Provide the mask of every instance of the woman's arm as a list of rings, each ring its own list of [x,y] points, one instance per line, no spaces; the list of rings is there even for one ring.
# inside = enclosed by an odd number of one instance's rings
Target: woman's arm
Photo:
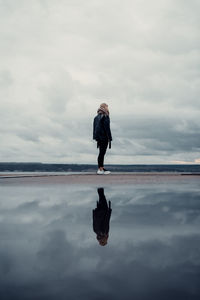
[[[107,135],[109,141],[112,141],[112,136],[110,128],[110,118],[107,116],[105,116],[102,121],[103,121],[103,125]]]

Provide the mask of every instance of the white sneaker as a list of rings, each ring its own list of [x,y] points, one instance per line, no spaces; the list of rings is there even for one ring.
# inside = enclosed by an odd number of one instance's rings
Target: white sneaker
[[[100,175],[107,175],[111,173],[111,172],[107,170],[104,168],[103,169],[103,170],[98,169],[97,174]]]
[[[104,168],[103,169],[105,175],[112,173]]]
[[[103,175],[104,174],[104,170],[102,170],[98,169],[97,172],[98,175]]]

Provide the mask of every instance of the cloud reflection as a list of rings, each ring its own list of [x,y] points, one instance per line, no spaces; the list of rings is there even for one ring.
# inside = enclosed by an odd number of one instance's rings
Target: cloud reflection
[[[192,185],[187,184],[179,187],[175,184],[167,185],[112,187],[107,187],[106,194],[112,202],[112,238],[106,247],[100,247],[94,238],[92,227],[91,210],[94,206],[97,191],[101,202],[104,192],[103,188],[99,189],[78,187],[74,189],[63,186],[43,188],[21,186],[20,193],[12,186],[2,190],[2,196],[0,217],[0,287],[1,299],[67,299],[125,299],[198,299],[200,295],[199,280],[200,258],[199,248],[200,244],[199,226],[200,220],[199,197],[199,187],[197,182]],[[25,215],[29,222],[24,224],[23,219]],[[108,232],[108,221],[106,227]]]

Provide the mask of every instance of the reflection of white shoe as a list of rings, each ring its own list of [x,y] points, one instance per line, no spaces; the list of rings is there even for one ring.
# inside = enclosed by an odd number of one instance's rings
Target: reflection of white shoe
[[[104,174],[104,170],[102,170],[98,169],[97,174],[99,175],[103,175]]]
[[[107,170],[104,168],[103,168],[105,176],[106,175],[111,173],[111,172]]]

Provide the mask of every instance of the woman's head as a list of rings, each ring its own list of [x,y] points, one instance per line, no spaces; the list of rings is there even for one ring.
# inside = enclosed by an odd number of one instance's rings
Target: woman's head
[[[97,111],[97,113],[102,113],[108,115],[109,115],[109,113],[108,104],[104,103],[102,103]]]
[[[105,103],[103,103],[99,106],[104,108],[107,109],[108,109],[108,105]]]
[[[97,239],[99,243],[99,245],[104,246],[107,244],[108,240],[108,234],[103,234],[105,235],[97,235]]]

